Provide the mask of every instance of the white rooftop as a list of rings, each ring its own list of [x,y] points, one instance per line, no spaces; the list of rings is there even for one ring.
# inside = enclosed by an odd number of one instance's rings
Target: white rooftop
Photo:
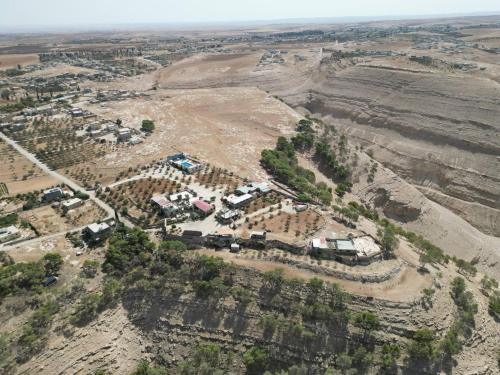
[[[110,228],[108,224],[104,223],[93,223],[89,225],[88,224],[87,228],[94,233],[96,233],[96,234],[109,228]]]
[[[230,195],[226,198],[227,202],[233,205],[237,205],[248,200],[252,199],[254,197],[250,194],[244,194],[240,196],[232,195]]]
[[[73,198],[62,202],[62,205],[66,207],[71,206],[80,202],[81,202],[81,199],[77,198]]]

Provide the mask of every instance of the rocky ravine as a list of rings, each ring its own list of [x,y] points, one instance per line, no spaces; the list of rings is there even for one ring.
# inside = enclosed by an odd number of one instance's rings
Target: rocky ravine
[[[312,113],[331,117],[335,125],[346,130],[350,139],[370,148],[375,158],[407,181],[421,188],[428,197],[454,211],[484,233],[499,236],[500,195],[500,126],[497,121],[500,116],[500,86],[493,81],[468,75],[423,73],[416,73],[370,67],[353,66],[336,73],[323,73],[323,79],[317,79],[307,99],[301,103],[295,94],[285,98],[293,105],[303,105]],[[475,211],[473,215],[467,214],[471,210]]]

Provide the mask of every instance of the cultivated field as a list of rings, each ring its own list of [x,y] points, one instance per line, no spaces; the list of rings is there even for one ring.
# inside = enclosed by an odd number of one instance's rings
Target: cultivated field
[[[56,184],[56,180],[47,174],[19,153],[11,146],[0,139],[0,182],[5,184],[6,190],[0,190],[0,196],[5,195],[15,196],[17,194],[21,194],[36,190],[44,189]]]

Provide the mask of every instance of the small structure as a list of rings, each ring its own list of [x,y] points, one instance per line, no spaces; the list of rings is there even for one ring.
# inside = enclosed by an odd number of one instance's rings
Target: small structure
[[[270,187],[269,187],[268,183],[264,182],[259,183],[253,182],[246,185],[238,187],[235,191],[236,195],[240,196],[248,194],[252,194],[256,193],[265,194],[271,191]]]
[[[84,113],[82,109],[78,108],[73,108],[69,111],[72,117],[83,117],[84,115]]]
[[[53,202],[53,201],[61,199],[63,196],[63,192],[61,188],[57,187],[49,189],[48,189],[44,191],[43,200],[46,202]]]
[[[237,243],[232,243],[230,246],[230,252],[233,253],[238,253],[240,250],[240,245]]]
[[[106,123],[106,127],[107,131],[112,132],[117,132],[119,129],[118,125],[116,123],[110,122],[108,123]]]
[[[170,163],[170,164],[175,161],[186,159],[186,155],[183,153],[179,153],[177,154],[171,155],[167,157],[163,160],[163,163]]]
[[[128,128],[120,128],[117,133],[117,140],[120,142],[125,142],[131,139],[131,130]]]
[[[225,225],[229,224],[240,217],[241,217],[242,212],[240,210],[226,209],[225,210],[219,211],[217,215],[217,219],[221,224],[225,224]]]
[[[251,233],[250,238],[252,240],[260,241],[262,240],[266,240],[266,238],[267,232],[263,231],[255,231]]]
[[[238,208],[246,205],[255,198],[252,194],[247,193],[242,195],[238,195],[232,194],[224,198],[227,204],[227,205],[233,208]]]
[[[298,212],[302,212],[307,210],[308,209],[308,205],[306,204],[298,204],[294,206],[295,211]]]
[[[186,159],[176,160],[171,163],[177,168],[189,174],[191,174],[195,173],[200,170],[201,170],[202,166],[200,163],[198,163],[191,159],[185,158]]]
[[[335,240],[329,238],[321,237],[312,239],[311,244],[311,253],[315,256],[322,259],[335,259]]]
[[[134,145],[139,144],[143,142],[143,139],[140,137],[136,136],[132,136],[129,141],[129,144]]]
[[[214,207],[210,204],[209,203],[202,200],[195,200],[197,201],[193,202],[193,207],[204,216],[208,216],[213,213],[214,209]]]
[[[187,191],[182,191],[184,192],[174,193],[169,196],[169,200],[173,202],[184,201],[191,201],[194,197],[191,193]]]
[[[161,195],[156,195],[158,196],[153,196],[151,199],[151,203],[157,207],[163,214],[164,216],[169,217],[173,216],[174,215],[179,211],[179,207],[177,205],[170,201],[165,198],[165,196]]]
[[[16,226],[12,225],[13,226],[3,227],[5,228],[0,228],[0,243],[3,243],[14,240],[20,237],[21,235],[20,231],[19,230]]]
[[[82,206],[84,203],[84,201],[78,198],[73,198],[62,202],[62,207],[64,212],[66,212],[72,209]]]
[[[176,154],[168,156],[161,161],[165,164],[170,164],[178,169],[190,174],[196,173],[198,171],[202,169],[202,164],[182,152]]]
[[[89,225],[84,229],[84,232],[88,237],[91,242],[99,242],[109,237],[110,236],[112,231],[110,226],[106,223],[93,223]]]
[[[52,285],[58,282],[58,277],[56,276],[49,276],[44,280],[43,285],[45,287],[47,287]]]
[[[356,255],[356,250],[353,243],[352,239],[337,239],[339,240],[334,240],[335,242],[336,252],[340,255],[349,255],[353,256]]]

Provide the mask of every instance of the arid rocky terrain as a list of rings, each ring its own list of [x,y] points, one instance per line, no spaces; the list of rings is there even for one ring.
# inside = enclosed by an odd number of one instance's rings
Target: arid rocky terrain
[[[500,16],[442,19],[331,24],[276,25],[191,31],[117,31],[74,34],[0,35],[0,208],[0,270],[0,374],[202,374],[497,374],[500,368],[499,322],[500,232]],[[352,242],[363,237],[377,253],[340,254],[340,241]],[[104,237],[95,239],[91,228],[106,228]],[[61,192],[57,199],[50,199],[49,187]],[[176,192],[191,195],[187,200],[172,198]],[[252,203],[240,205],[242,195]],[[236,215],[227,223],[224,214]]]

